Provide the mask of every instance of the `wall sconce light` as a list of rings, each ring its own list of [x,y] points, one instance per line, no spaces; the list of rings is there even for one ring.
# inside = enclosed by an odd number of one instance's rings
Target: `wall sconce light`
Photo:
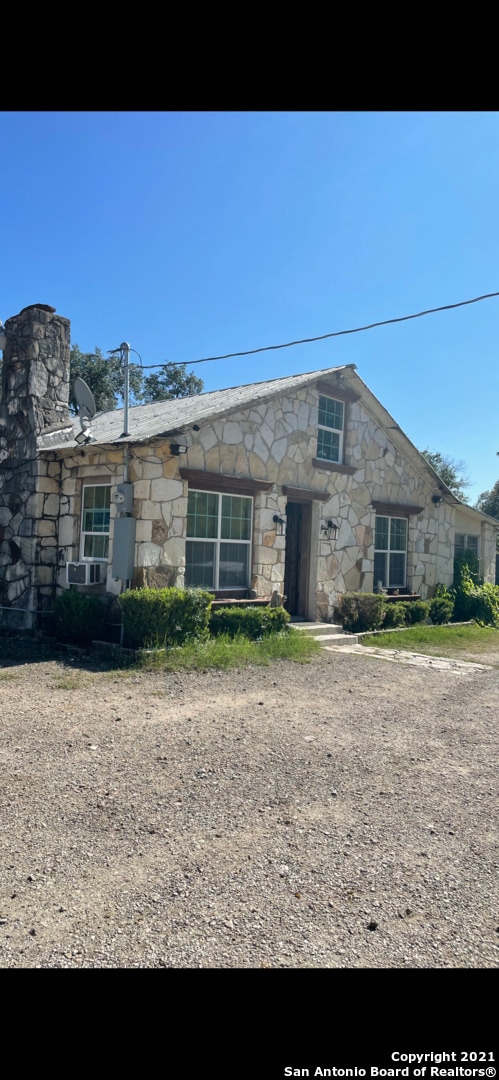
[[[337,524],[330,519],[326,521],[321,523],[321,532],[326,534],[327,538],[331,540],[336,541],[338,537],[339,531]]]
[[[283,534],[286,523],[285,519],[277,514],[273,515],[273,521],[276,526],[276,532],[281,535]]]
[[[173,456],[178,456],[187,452],[187,445],[180,443],[170,443],[170,451]]]
[[[440,495],[436,494],[432,496],[432,503],[437,507],[442,503],[443,499],[444,498]]]

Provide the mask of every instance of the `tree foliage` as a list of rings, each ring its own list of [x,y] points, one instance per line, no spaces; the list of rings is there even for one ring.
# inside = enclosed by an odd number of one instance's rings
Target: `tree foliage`
[[[159,372],[154,372],[144,378],[143,399],[145,403],[163,400],[181,398],[202,393],[204,386],[203,381],[192,373],[187,373],[185,364],[176,365],[171,363],[165,363]]]
[[[97,411],[106,411],[115,409],[123,393],[124,379],[122,364],[119,356],[104,356],[102,352],[98,347],[93,353],[82,353],[77,344],[71,346],[70,357],[70,387],[69,402],[70,408],[73,412],[77,412],[77,404],[74,396],[73,385],[76,377],[80,377],[87,383],[93,394],[96,403]],[[140,403],[141,398],[143,377],[140,369],[131,366],[129,378],[131,394],[130,398],[131,404]]]
[[[93,353],[83,353],[76,344],[71,347],[70,356],[70,409],[74,412],[78,411],[73,389],[74,378],[80,377],[87,383],[93,393],[98,411],[114,410],[123,396],[124,382],[123,367],[119,356],[105,356],[98,347]],[[145,377],[139,366],[131,365],[129,371],[130,401],[131,405],[185,397],[201,393],[204,387],[203,381],[192,374],[187,373],[185,364],[178,365],[167,363],[157,371]]]
[[[466,498],[465,489],[470,486],[470,481],[469,476],[466,472],[466,464],[461,460],[455,460],[436,451],[430,451],[428,448],[421,451],[422,455],[439,475],[442,480],[455,496],[463,502],[466,502]]]
[[[499,519],[499,479],[494,485],[491,490],[482,492],[475,505],[476,509],[493,517]]]

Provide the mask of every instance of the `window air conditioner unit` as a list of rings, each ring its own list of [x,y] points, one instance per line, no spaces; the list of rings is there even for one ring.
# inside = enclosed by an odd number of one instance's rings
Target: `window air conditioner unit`
[[[70,562],[66,564],[66,580],[68,584],[74,584],[87,585],[100,584],[104,579],[104,572],[106,564],[99,562]]]

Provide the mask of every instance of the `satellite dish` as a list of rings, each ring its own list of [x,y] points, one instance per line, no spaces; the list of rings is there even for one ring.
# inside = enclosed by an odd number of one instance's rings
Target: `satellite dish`
[[[73,387],[74,395],[78,405],[78,413],[81,420],[86,419],[90,420],[96,415],[96,406],[93,394],[84,380],[78,377],[74,381]]]

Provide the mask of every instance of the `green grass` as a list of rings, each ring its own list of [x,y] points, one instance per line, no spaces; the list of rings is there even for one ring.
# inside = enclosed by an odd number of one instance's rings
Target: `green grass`
[[[457,657],[464,654],[490,654],[490,662],[499,661],[499,630],[491,627],[481,627],[475,624],[458,626],[442,626],[418,625],[398,632],[370,635],[359,639],[362,645],[393,649],[402,649],[434,655]]]
[[[53,684],[55,689],[70,690],[77,690],[85,688],[89,682],[88,678],[82,673],[78,672],[73,674],[55,676]]]
[[[205,642],[192,642],[178,648],[142,654],[139,663],[144,670],[165,670],[170,671],[238,668],[253,664],[267,666],[274,661],[284,659],[304,664],[320,652],[320,644],[302,631],[293,630],[280,634],[270,635],[255,643],[240,634],[231,639],[226,635],[220,635]]]
[[[18,680],[19,676],[13,672],[7,671],[0,671],[0,681],[14,680]]]

